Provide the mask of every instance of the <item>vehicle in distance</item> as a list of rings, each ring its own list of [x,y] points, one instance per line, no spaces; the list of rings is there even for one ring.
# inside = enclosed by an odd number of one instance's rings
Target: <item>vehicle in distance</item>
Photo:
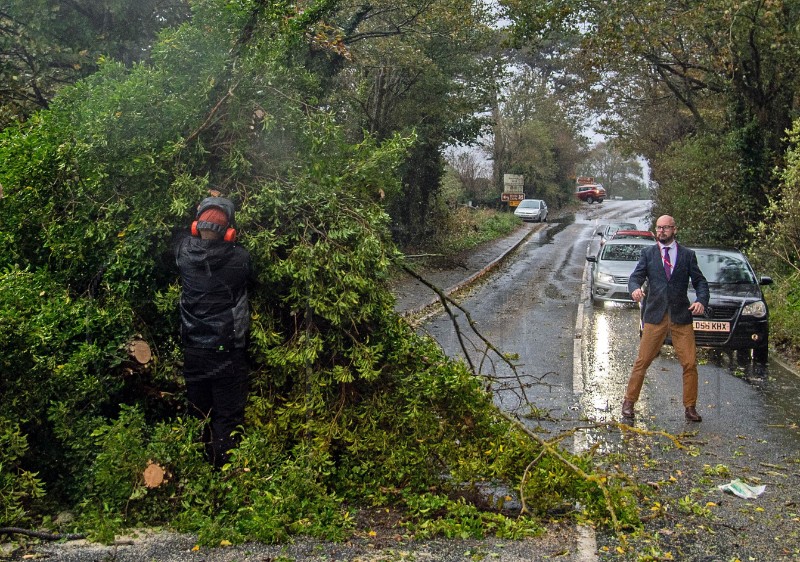
[[[697,255],[698,265],[709,283],[710,297],[709,305],[702,316],[693,316],[693,324],[696,344],[700,347],[718,348],[737,352],[739,358],[752,356],[753,360],[759,363],[766,363],[768,359],[769,313],[761,288],[774,282],[767,276],[758,277],[744,255],[736,249],[703,247],[693,249]],[[697,298],[690,284],[688,296],[691,303]],[[646,297],[641,306],[641,316],[646,306]],[[672,344],[668,337],[665,343]]]
[[[525,221],[547,222],[548,209],[546,204],[543,200],[535,199],[523,199],[516,208],[513,214]]]
[[[600,236],[600,248],[609,240],[612,239],[617,232],[621,230],[635,230],[638,228],[635,224],[628,222],[614,222],[602,226],[596,231],[596,235]]]
[[[575,196],[580,200],[591,204],[595,202],[602,203],[606,195],[606,191],[601,184],[584,184],[576,186]]]
[[[653,233],[649,231],[635,230],[617,230],[612,236],[611,234],[611,239],[645,239],[654,240],[655,238]]]
[[[633,302],[628,289],[628,282],[630,275],[635,268],[642,251],[649,246],[655,244],[655,240],[637,238],[639,239],[614,239],[607,241],[596,256],[590,255],[585,259],[593,264],[590,279],[590,297],[593,302],[603,301],[624,302]]]

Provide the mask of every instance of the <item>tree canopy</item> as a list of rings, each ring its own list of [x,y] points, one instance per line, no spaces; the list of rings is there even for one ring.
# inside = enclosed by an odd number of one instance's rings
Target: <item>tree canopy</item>
[[[105,57],[130,65],[146,59],[160,30],[186,20],[189,16],[189,3],[185,0],[144,0],[133,3],[117,0],[98,2],[91,0],[31,0],[3,2],[0,15],[0,128],[15,120],[25,119],[32,111],[47,107],[59,89],[98,70],[98,61]]]

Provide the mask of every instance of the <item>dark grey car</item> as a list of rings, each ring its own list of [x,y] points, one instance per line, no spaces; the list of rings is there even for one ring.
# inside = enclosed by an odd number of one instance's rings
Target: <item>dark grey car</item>
[[[761,287],[772,284],[773,280],[767,276],[757,277],[746,257],[736,249],[703,247],[694,249],[700,268],[709,283],[710,301],[703,316],[693,317],[695,338],[697,346],[726,349],[749,356],[751,352],[755,362],[764,363],[768,360],[769,312]],[[688,292],[690,301],[694,302],[694,293],[691,285]],[[642,315],[646,304],[646,298],[642,305]]]

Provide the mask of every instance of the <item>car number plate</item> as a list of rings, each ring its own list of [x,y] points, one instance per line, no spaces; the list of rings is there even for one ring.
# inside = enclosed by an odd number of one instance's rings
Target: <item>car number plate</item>
[[[693,320],[694,330],[700,331],[717,332],[730,332],[730,323],[728,322],[707,321],[703,320]]]

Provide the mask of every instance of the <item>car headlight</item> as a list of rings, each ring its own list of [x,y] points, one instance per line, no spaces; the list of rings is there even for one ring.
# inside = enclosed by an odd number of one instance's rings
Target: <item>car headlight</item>
[[[767,309],[766,304],[762,301],[757,301],[745,305],[742,311],[742,315],[752,316],[758,318],[764,318],[767,314]]]
[[[614,283],[614,279],[612,275],[604,273],[598,273],[597,276],[597,281],[600,282],[609,284],[613,284]]]

